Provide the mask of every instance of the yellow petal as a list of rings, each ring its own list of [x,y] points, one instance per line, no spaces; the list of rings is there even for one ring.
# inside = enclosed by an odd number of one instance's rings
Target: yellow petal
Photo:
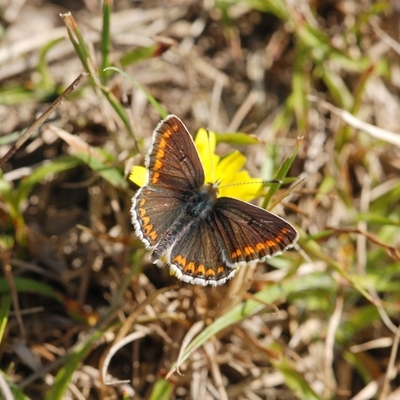
[[[195,144],[199,154],[204,169],[205,175],[205,182],[210,183],[215,183],[215,170],[217,165],[219,161],[219,157],[214,153],[216,145],[216,140],[215,133],[211,131],[207,131],[205,128],[200,128],[196,135]]]
[[[146,168],[141,166],[134,166],[130,174],[129,179],[133,182],[140,187],[141,187],[145,186],[148,181],[148,172]]]
[[[219,197],[231,197],[240,199],[244,201],[249,201],[255,198],[260,196],[263,192],[263,185],[262,180],[255,178],[250,177],[247,171],[241,171],[231,178],[233,179],[223,180],[219,189]]]
[[[236,150],[222,159],[219,163],[216,168],[216,172],[215,177],[218,180],[222,180],[229,179],[236,174],[242,169],[246,162],[246,157]]]

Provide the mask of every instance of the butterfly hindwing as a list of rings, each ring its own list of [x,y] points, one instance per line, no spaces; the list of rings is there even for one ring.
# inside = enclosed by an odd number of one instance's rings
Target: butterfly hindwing
[[[222,256],[221,251],[212,228],[207,220],[201,220],[199,219],[191,224],[187,232],[180,237],[171,249],[168,262],[177,277],[182,280],[194,284],[217,286],[222,284],[233,277],[238,270],[235,268],[230,268],[226,266]]]
[[[180,215],[180,211],[184,203],[182,199],[175,197],[168,191],[161,191],[146,187],[142,187],[132,199],[132,209],[131,207],[132,222],[134,226],[136,235],[140,238],[147,248],[153,248],[160,240],[164,236],[168,229]]]

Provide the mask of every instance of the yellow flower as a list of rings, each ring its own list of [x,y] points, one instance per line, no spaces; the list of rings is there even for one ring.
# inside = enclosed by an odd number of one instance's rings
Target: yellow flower
[[[200,128],[196,136],[195,144],[203,166],[205,174],[205,183],[214,183],[218,182],[218,197],[231,197],[247,201],[254,199],[262,194],[263,184],[261,179],[251,177],[247,171],[242,169],[246,162],[246,157],[237,150],[221,159],[215,152],[216,144],[216,137],[214,132]],[[129,177],[130,180],[141,187],[147,183],[148,177],[146,168],[139,166],[134,166]]]
[[[205,171],[205,183],[212,183],[219,182],[218,189],[218,197],[231,197],[240,199],[244,201],[249,201],[259,196],[262,192],[263,185],[261,179],[252,178],[246,170],[242,170],[246,162],[246,157],[237,150],[231,153],[222,159],[214,153],[216,146],[216,140],[215,133],[201,128],[196,135],[195,143]]]
[[[146,168],[142,166],[134,166],[131,171],[129,178],[132,182],[141,187],[145,186],[148,180],[148,172]]]

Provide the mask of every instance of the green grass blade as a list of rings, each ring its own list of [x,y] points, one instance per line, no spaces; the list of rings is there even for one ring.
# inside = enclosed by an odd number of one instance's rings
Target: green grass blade
[[[281,165],[276,174],[274,178],[278,180],[284,181],[284,180],[298,153],[302,144],[303,139],[299,138],[296,143],[296,144],[292,150],[287,156]],[[262,207],[266,208],[270,201],[272,197],[277,191],[281,185],[278,183],[272,183],[270,188],[264,199]]]
[[[110,46],[110,22],[112,10],[112,2],[109,0],[103,0],[103,22],[101,34],[101,48],[102,60],[101,67],[99,72],[100,78],[103,84],[106,84],[108,74],[104,71],[110,64],[109,58]]]
[[[3,294],[0,298],[0,346],[1,344],[3,339],[6,326],[7,326],[10,309],[12,302],[11,294]]]
[[[81,364],[88,353],[92,348],[94,342],[100,339],[103,334],[103,331],[95,331],[91,333],[91,336],[87,337],[83,343],[81,343],[75,347],[74,351],[64,358],[64,362],[63,365],[58,372],[53,385],[46,395],[44,400],[61,400],[66,397],[64,397],[73,373],[78,369],[79,364]]]
[[[16,289],[18,293],[31,293],[38,294],[44,296],[49,297],[63,304],[64,304],[62,296],[57,292],[49,285],[45,283],[37,281],[33,279],[21,277],[15,277],[14,282]],[[10,288],[5,278],[0,278],[0,294],[10,294]]]
[[[109,67],[105,69],[108,70],[112,70],[117,72],[121,74],[127,79],[140,89],[145,95],[150,104],[152,104],[154,108],[158,111],[162,119],[164,119],[168,114],[156,100],[146,89],[135,80],[126,73],[123,71],[115,67]]]
[[[170,381],[162,378],[158,378],[155,383],[150,396],[148,400],[168,400],[170,399],[174,389],[175,389],[175,385]]]
[[[0,370],[0,375],[1,375],[0,379],[2,380],[0,389],[0,399],[6,399],[6,393],[1,390],[2,387],[3,389],[5,384],[6,386],[7,384],[9,392],[7,394],[8,396],[12,396],[11,399],[16,400],[30,400],[30,398],[26,396],[18,386],[8,378],[7,374]]]

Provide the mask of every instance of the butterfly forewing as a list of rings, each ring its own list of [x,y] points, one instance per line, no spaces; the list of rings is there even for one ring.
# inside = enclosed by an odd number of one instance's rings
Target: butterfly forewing
[[[281,254],[287,249],[293,246],[298,237],[298,233],[291,225],[281,218],[259,207],[231,198],[224,197],[218,199],[214,207],[212,217],[215,234],[219,244],[222,249],[224,259],[230,267],[235,267],[247,264],[248,262],[261,260]]]
[[[146,165],[149,171],[149,180],[148,185],[155,186],[160,190],[169,189],[175,194],[185,193],[201,186],[204,182],[204,170],[192,138],[190,134],[180,119],[173,115],[170,115],[158,125],[153,134],[153,146],[146,161]]]
[[[147,247],[153,247],[158,243],[175,220],[180,217],[180,212],[195,189],[204,183],[204,174],[203,167],[190,134],[178,117],[170,115],[158,125],[153,134],[153,144],[147,157],[146,164],[148,171],[148,183],[136,193],[132,200],[131,214],[136,233]]]

